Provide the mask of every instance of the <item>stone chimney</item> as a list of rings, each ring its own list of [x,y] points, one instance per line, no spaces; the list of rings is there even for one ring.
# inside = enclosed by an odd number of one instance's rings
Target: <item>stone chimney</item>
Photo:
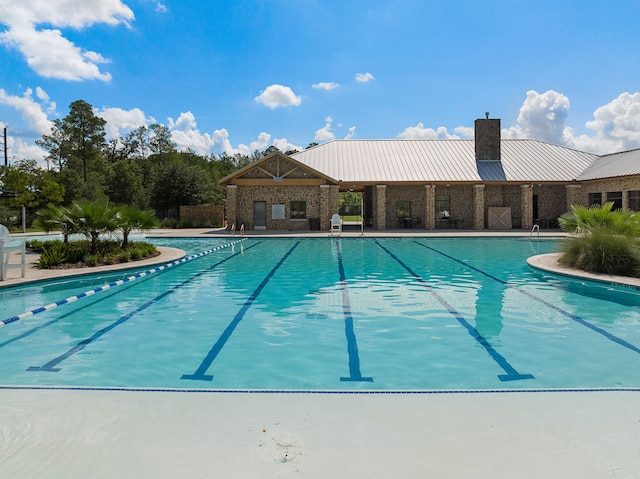
[[[500,119],[489,119],[489,114],[487,111],[485,119],[477,119],[474,124],[475,130],[475,148],[476,160],[501,160],[501,132]]]

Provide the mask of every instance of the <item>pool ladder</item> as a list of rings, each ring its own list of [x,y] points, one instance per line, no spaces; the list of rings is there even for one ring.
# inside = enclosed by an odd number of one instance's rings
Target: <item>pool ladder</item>
[[[245,225],[243,224],[241,224],[240,228],[239,233],[241,237],[244,237]],[[236,229],[235,228],[235,224],[236,223],[232,224],[231,228],[230,228],[232,237],[233,236],[235,236]]]
[[[539,241],[540,235],[540,228],[538,224],[534,224],[531,230],[529,237],[529,239],[531,239],[535,231],[537,233],[537,237]]]

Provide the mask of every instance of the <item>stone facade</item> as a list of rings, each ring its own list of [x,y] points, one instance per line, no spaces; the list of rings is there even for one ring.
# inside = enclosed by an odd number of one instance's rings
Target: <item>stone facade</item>
[[[476,160],[485,161],[501,161],[501,123],[500,119],[489,119],[487,114],[487,119],[478,119],[474,121],[475,141],[475,146]]]
[[[406,186],[398,186],[394,185],[386,187],[386,198],[385,196],[386,210],[384,213],[385,229],[394,229],[399,227],[397,210],[398,202],[410,202],[410,215],[414,225],[424,224],[424,218],[427,216],[425,190],[423,186],[416,185]]]
[[[623,199],[622,208],[629,208],[628,199],[628,191],[640,191],[640,175],[620,178],[612,178],[582,182],[579,195],[577,204],[581,204],[587,206],[589,202],[589,193],[600,193],[602,196],[602,202],[605,204],[608,192],[623,192]]]
[[[480,184],[473,186],[473,191],[474,197],[473,202],[474,206],[473,225],[473,229],[478,230],[484,229],[485,219],[485,185]]]
[[[322,218],[323,190],[320,186],[266,186],[254,185],[240,187],[236,196],[235,211],[235,218],[230,217],[230,213],[233,208],[228,208],[228,220],[230,225],[235,222],[237,230],[243,223],[246,230],[254,230],[254,202],[261,201],[266,202],[266,230],[310,230],[309,218],[319,218],[322,226],[324,220],[328,230],[330,215],[326,218],[327,212]],[[306,201],[306,219],[291,219],[290,211],[291,201]],[[272,219],[272,205],[284,205],[285,211],[285,219]],[[326,206],[327,199],[325,194],[324,202]],[[229,205],[229,197],[227,201]]]
[[[383,230],[387,229],[386,218],[386,213],[387,209],[386,202],[386,185],[376,185],[374,192],[373,205],[373,229]]]
[[[520,225],[517,224],[517,222],[512,220],[514,228],[520,227],[526,230],[532,228],[533,222],[533,189],[531,185],[521,185],[521,214]]]

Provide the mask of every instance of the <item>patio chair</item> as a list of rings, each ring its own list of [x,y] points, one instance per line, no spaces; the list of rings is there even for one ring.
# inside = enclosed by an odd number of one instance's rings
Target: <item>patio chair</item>
[[[342,229],[342,220],[339,214],[333,214],[331,219],[331,223],[330,232],[332,235],[334,232],[341,233]]]

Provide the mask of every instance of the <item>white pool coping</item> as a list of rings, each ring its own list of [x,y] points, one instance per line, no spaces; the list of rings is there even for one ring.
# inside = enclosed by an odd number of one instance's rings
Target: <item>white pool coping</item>
[[[640,391],[582,391],[409,394],[347,394],[183,392],[5,388],[0,389],[0,477],[23,478],[240,478],[374,478],[574,478],[636,478],[640,469]]]

